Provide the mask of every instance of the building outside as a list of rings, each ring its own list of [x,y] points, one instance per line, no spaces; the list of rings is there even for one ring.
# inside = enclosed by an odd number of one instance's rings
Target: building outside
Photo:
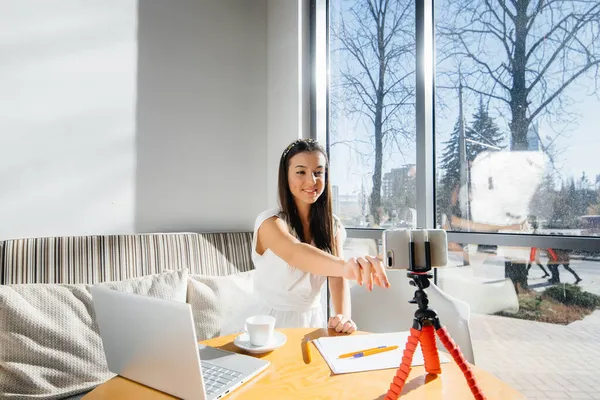
[[[400,197],[401,196],[406,196],[406,189],[410,187],[416,176],[416,168],[415,164],[408,164],[398,168],[394,168],[389,172],[385,173],[382,182],[382,198],[387,200]]]

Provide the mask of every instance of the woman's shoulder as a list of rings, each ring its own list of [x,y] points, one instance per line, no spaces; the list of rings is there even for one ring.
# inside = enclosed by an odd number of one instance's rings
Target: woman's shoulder
[[[261,212],[257,215],[257,219],[264,218],[269,218],[273,216],[279,216],[281,212],[282,211],[278,208],[270,208]]]
[[[281,214],[281,212],[279,208],[272,208],[263,211],[256,216],[254,229],[256,231],[264,221],[270,218],[275,216],[279,217]]]

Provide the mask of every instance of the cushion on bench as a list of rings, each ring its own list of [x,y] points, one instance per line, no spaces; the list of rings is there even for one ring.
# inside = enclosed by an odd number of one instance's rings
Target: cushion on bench
[[[0,286],[0,380],[0,398],[18,398],[57,399],[90,390],[114,376],[108,370],[92,303],[91,285],[79,284],[25,284]],[[115,282],[105,282],[100,285],[116,290],[170,300],[185,302],[187,289],[187,269]]]

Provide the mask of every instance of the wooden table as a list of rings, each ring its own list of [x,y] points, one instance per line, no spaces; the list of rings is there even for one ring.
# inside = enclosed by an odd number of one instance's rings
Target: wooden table
[[[309,364],[302,341],[306,338],[311,340],[319,337],[337,335],[334,331],[321,329],[280,329],[287,337],[286,345],[272,352],[256,356],[270,360],[271,364],[266,370],[225,397],[225,399],[359,399],[371,400],[384,399],[396,370],[392,369],[338,375],[334,375],[314,345],[310,344],[312,360]],[[442,363],[442,374],[428,376],[423,367],[413,367],[403,390],[401,399],[455,399],[466,400],[473,398],[462,373],[455,363]],[[173,399],[173,397],[118,376],[101,385],[84,397],[85,400],[111,399],[139,399],[156,400]],[[473,369],[480,387],[488,399],[526,399],[523,395],[489,373],[475,367]],[[203,341],[202,344],[242,353],[245,352],[232,345],[236,334]]]

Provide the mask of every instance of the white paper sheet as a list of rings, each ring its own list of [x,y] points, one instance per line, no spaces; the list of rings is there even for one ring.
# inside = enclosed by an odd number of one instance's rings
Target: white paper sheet
[[[355,335],[331,337],[323,337],[312,341],[328,364],[333,373],[338,374],[384,369],[398,368],[402,360],[402,356],[405,348],[409,332],[396,332],[390,333]],[[398,345],[398,349],[358,358],[351,358],[339,359],[338,356],[342,354],[358,351],[383,345],[390,346]],[[412,362],[412,366],[423,365],[424,361],[420,345],[417,345]],[[439,353],[441,363],[449,362],[449,358],[445,354]]]

